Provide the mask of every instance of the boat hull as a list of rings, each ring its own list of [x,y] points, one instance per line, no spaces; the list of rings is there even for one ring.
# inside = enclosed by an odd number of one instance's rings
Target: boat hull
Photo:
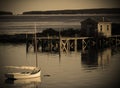
[[[9,79],[21,79],[34,78],[42,76],[41,75],[41,70],[37,71],[39,72],[34,73],[26,72],[28,73],[23,72],[25,73],[9,73],[5,74],[5,77]]]

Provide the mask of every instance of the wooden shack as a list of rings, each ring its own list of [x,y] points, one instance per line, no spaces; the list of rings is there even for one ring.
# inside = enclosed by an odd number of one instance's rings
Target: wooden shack
[[[91,37],[96,36],[97,24],[98,22],[90,18],[87,19],[81,22],[81,35],[84,36]]]
[[[111,36],[111,34],[112,26],[110,25],[112,25],[110,21],[109,21],[103,17],[103,18],[98,19],[94,19],[94,20],[90,18],[87,19],[81,22],[81,35],[84,36],[90,37],[103,36],[107,37]]]
[[[103,18],[103,20],[98,22],[98,34],[102,36],[109,37],[111,36],[112,26],[111,27],[112,23],[110,21],[106,20]]]

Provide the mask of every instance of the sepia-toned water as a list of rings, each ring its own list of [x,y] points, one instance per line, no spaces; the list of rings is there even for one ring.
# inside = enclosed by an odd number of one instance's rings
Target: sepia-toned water
[[[53,28],[53,29],[58,31],[59,30],[63,30],[71,28],[76,29],[81,29],[81,22],[89,18],[90,18],[96,21],[97,23],[97,21],[101,21],[103,18],[103,17],[113,23],[120,23],[120,15],[118,14],[115,15],[115,14],[86,14],[70,14],[72,15],[68,14],[54,14],[52,15],[15,15],[11,16],[7,15],[0,16],[0,34],[18,34],[25,33],[34,32],[34,26],[36,22],[36,24],[37,32],[41,32],[46,29],[49,28]]]
[[[35,53],[33,52],[26,53],[26,45],[24,44],[18,44],[4,43],[6,44],[0,43],[0,88],[114,88],[119,84],[120,72],[120,48],[118,47],[114,47],[103,49],[91,49],[83,51],[79,51],[75,52],[74,51],[65,53],[65,52],[60,53],[46,52],[38,52],[38,66],[41,68],[42,72],[41,77],[36,78],[32,79],[14,80],[7,80],[4,76],[5,73],[12,72],[18,72],[22,70],[17,69],[7,68],[4,66],[35,66]]]

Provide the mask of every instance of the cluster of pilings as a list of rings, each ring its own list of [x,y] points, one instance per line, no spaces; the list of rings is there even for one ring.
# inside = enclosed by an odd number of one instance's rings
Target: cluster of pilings
[[[64,52],[73,51],[84,50],[88,48],[94,47],[99,48],[103,48],[113,46],[119,46],[120,44],[120,36],[113,36],[109,37],[106,38],[104,37],[100,38],[86,37],[37,37],[37,51],[48,52]],[[27,46],[26,48],[28,52],[31,51],[35,51],[35,48],[34,39],[29,40],[27,42]]]

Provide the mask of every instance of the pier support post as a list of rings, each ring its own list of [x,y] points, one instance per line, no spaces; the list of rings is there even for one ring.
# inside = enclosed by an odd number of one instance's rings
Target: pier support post
[[[117,35],[115,40],[116,42],[116,48],[117,46]]]
[[[68,52],[70,47],[69,46],[69,40],[67,39],[62,39],[61,37],[60,42],[60,51],[64,52]]]
[[[87,44],[83,38],[82,40],[82,50],[84,51],[86,47]]]
[[[75,53],[77,50],[77,39],[75,39],[75,44],[74,49],[75,47]]]

